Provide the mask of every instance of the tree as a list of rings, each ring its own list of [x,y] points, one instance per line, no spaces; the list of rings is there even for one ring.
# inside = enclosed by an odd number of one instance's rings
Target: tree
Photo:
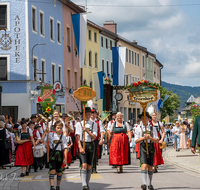
[[[167,116],[171,116],[173,115],[175,111],[177,111],[180,106],[181,101],[178,96],[179,95],[175,94],[171,91],[166,90],[164,87],[159,87],[159,89],[161,93],[161,99],[163,100],[165,97],[165,95],[169,95],[170,96],[164,103],[163,108],[160,108],[160,110],[162,113],[162,119],[166,117]]]

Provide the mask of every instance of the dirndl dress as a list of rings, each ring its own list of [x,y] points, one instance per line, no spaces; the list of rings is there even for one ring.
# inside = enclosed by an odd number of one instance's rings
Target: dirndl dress
[[[116,121],[113,126],[113,137],[110,146],[109,161],[109,165],[115,165],[119,166],[126,165],[130,165],[130,153],[128,137],[126,133],[127,133],[126,123],[123,127],[116,127]]]

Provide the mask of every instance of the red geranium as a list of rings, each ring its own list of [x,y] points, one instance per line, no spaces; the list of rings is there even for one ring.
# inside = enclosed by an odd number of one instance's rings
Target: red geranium
[[[138,84],[139,85],[142,83],[139,81]]]
[[[136,83],[134,83],[134,86],[137,87],[139,85]]]
[[[147,80],[144,80],[145,83],[147,83]]]

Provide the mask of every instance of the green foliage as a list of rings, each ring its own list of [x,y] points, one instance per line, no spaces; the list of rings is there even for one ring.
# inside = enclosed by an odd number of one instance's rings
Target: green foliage
[[[166,116],[170,116],[174,115],[174,111],[177,111],[180,105],[181,101],[178,96],[179,95],[175,94],[171,91],[169,91],[165,88],[164,87],[160,87],[159,89],[161,93],[161,99],[163,100],[165,97],[165,95],[169,95],[170,96],[164,103],[163,108],[160,108],[160,109],[162,113],[162,119],[166,117]]]
[[[192,120],[195,121],[196,117],[200,116],[200,106],[198,105],[194,102],[193,102],[191,106],[191,110],[190,110],[192,114]]]

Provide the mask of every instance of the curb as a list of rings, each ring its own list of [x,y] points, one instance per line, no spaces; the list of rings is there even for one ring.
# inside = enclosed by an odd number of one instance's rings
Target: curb
[[[164,159],[171,164],[183,169],[191,172],[196,174],[200,174],[200,172],[194,170],[187,167],[185,167],[176,163],[172,162],[168,157],[168,152],[171,150],[168,150],[164,151],[164,152],[163,156],[164,154]]]

